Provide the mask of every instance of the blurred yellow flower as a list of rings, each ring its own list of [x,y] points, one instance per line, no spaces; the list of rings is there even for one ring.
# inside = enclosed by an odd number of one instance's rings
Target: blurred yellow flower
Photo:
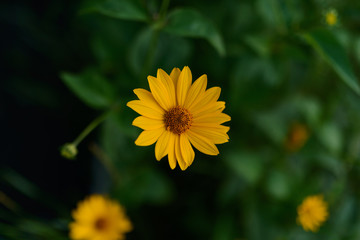
[[[305,144],[309,137],[309,133],[307,128],[305,125],[298,123],[296,123],[292,125],[288,133],[287,137],[285,141],[285,146],[288,151],[295,152],[302,148],[304,144]]]
[[[221,112],[225,109],[225,102],[217,101],[220,95],[221,90],[218,86],[206,90],[207,82],[207,77],[205,74],[200,77],[192,84],[192,75],[190,70],[187,66],[182,69],[174,68],[171,73],[170,76],[160,68],[157,72],[157,77],[148,76],[148,80],[151,92],[143,89],[135,89],[134,92],[140,100],[129,101],[127,105],[142,116],[137,117],[132,124],[144,130],[134,143],[139,146],[149,146],[156,142],[155,151],[155,156],[158,161],[167,155],[170,167],[174,170],[177,162],[183,171],[192,164],[195,156],[192,146],[198,149],[199,151],[209,155],[218,155],[219,152],[215,144],[221,144],[227,142],[229,138],[227,134],[229,127],[220,124],[231,120],[231,117]]]
[[[325,19],[326,23],[330,26],[334,26],[337,22],[338,18],[337,17],[337,11],[335,9],[332,9],[328,10],[325,14]]]
[[[75,221],[69,224],[70,232],[70,238],[74,240],[118,240],[125,239],[124,234],[132,230],[132,225],[129,219],[128,219],[122,206],[115,202],[101,195],[93,195],[78,203],[77,209],[72,212],[72,215]]]
[[[309,196],[303,200],[302,204],[297,208],[298,215],[297,220],[298,223],[301,224],[305,231],[310,231],[314,232],[318,231],[319,227],[327,220],[329,214],[328,213],[328,208],[327,203],[323,200],[323,196],[321,195],[312,195],[314,196]]]

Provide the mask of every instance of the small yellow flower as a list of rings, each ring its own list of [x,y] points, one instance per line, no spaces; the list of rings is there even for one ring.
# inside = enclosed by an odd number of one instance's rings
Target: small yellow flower
[[[70,238],[74,240],[118,240],[125,239],[124,234],[132,230],[132,225],[129,219],[128,219],[122,206],[115,202],[101,195],[91,195],[83,201],[78,204],[77,209],[72,212],[72,215],[75,221],[69,224],[70,232]]]
[[[325,19],[326,23],[330,26],[334,26],[337,23],[338,19],[338,15],[336,10],[335,9],[332,9],[328,10],[325,14]]]
[[[327,220],[329,214],[328,213],[328,208],[327,203],[323,200],[323,196],[321,195],[312,195],[314,196],[309,196],[303,200],[302,204],[297,208],[298,215],[297,220],[298,223],[301,224],[305,231],[310,231],[314,232],[318,231],[319,227]]]
[[[285,146],[287,150],[291,152],[295,152],[301,149],[309,138],[309,133],[307,128],[305,125],[298,123],[296,123],[292,125],[285,141]]]
[[[221,112],[225,109],[225,102],[217,101],[220,95],[221,90],[218,86],[206,90],[207,82],[207,76],[204,74],[192,84],[192,75],[189,67],[184,67],[182,71],[177,68],[172,69],[170,76],[160,68],[157,72],[157,77],[148,76],[148,80],[151,92],[143,89],[135,89],[134,92],[140,100],[129,101],[127,105],[142,116],[137,117],[132,124],[144,130],[134,143],[139,146],[149,146],[156,142],[155,149],[155,156],[158,161],[167,155],[170,167],[174,170],[177,162],[183,171],[192,164],[195,156],[192,146],[198,149],[199,151],[209,155],[218,155],[219,152],[215,144],[221,144],[227,142],[229,138],[227,134],[229,127],[220,125],[225,122],[230,121],[231,117]]]

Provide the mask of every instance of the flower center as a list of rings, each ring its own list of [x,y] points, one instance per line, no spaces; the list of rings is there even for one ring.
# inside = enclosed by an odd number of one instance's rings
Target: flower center
[[[172,108],[165,113],[164,116],[164,120],[165,126],[167,130],[179,135],[185,132],[191,127],[192,121],[192,114],[186,109],[180,106],[175,106],[177,107]]]
[[[108,223],[106,219],[102,217],[101,217],[96,220],[94,225],[95,227],[98,231],[102,231],[106,229],[108,225]]]

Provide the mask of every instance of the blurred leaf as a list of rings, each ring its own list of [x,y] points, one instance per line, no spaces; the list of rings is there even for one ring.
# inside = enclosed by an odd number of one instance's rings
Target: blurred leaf
[[[285,24],[284,13],[281,8],[279,0],[257,0],[256,2],[256,6],[259,13],[260,17],[262,17],[264,22],[266,25],[274,28],[279,30],[280,31],[284,31],[285,29]]]
[[[213,230],[213,240],[226,240],[233,239],[233,232],[234,224],[233,226],[234,220],[234,218],[232,214],[224,212],[222,212],[218,218],[217,218],[215,226]]]
[[[253,153],[237,152],[231,152],[226,155],[225,160],[228,165],[232,170],[251,184],[255,184],[259,179],[260,178],[263,171],[263,162],[261,156],[258,155]]]
[[[191,47],[187,40],[167,33],[161,32],[160,33],[155,31],[151,28],[146,28],[140,32],[130,50],[130,59],[129,63],[132,68],[134,73],[138,75],[141,74],[144,69],[144,64],[148,69],[152,69],[156,66],[159,66],[170,73],[173,67],[181,67],[187,64],[187,59],[189,58],[191,51]],[[151,53],[152,48],[156,49]],[[156,44],[154,47],[152,44]],[[146,74],[148,75],[148,71]]]
[[[287,125],[283,115],[280,114],[279,111],[274,111],[272,112],[260,113],[254,116],[255,124],[262,130],[263,130],[266,135],[274,142],[279,145],[283,145],[284,144],[284,140],[287,134]]]
[[[257,198],[253,196],[256,194],[252,194],[252,196],[248,196],[246,200],[248,201],[244,210],[245,212],[243,222],[244,220],[245,226],[245,231],[247,231],[247,239],[257,240],[261,240],[265,238],[262,237],[266,235],[266,234],[264,230],[263,223],[263,219],[261,213],[261,211]]]
[[[246,183],[242,181],[239,181],[239,179],[237,175],[233,174],[227,174],[228,178],[223,183],[219,189],[219,191],[217,195],[218,197],[218,202],[220,206],[223,206],[228,204],[236,199],[238,198],[236,197],[242,194],[242,193],[246,188]]]
[[[173,196],[173,188],[170,181],[163,173],[159,171],[154,168],[145,167],[140,169],[138,167],[136,171],[129,170],[132,174],[123,175],[123,180],[120,187],[117,189],[115,191],[116,196],[119,197],[124,204],[135,206],[145,204],[163,204],[171,200]]]
[[[330,31],[323,29],[319,29],[303,34],[303,36],[307,41],[311,45],[321,54],[324,56],[327,61],[334,69],[339,75],[344,82],[358,94],[360,95],[360,88],[358,80],[353,71],[345,51],[342,45],[338,41],[335,37]]]
[[[341,181],[343,176],[345,172],[345,169],[342,163],[339,159],[337,159],[332,156],[327,152],[326,153],[317,155],[315,161],[320,165],[322,169],[325,169],[329,171],[337,177],[336,185],[337,184],[345,184]]]
[[[173,68],[176,67],[182,68],[182,67],[187,65],[192,52],[192,48],[189,40],[176,36],[166,33],[160,33],[159,44],[159,48],[157,52],[155,58],[155,64],[163,68],[167,70],[169,74]]]
[[[12,239],[14,240],[23,239],[23,238],[25,234],[21,232],[20,232],[18,228],[12,224],[7,224],[0,222],[0,237],[3,237],[9,240]]]
[[[20,192],[25,195],[33,199],[36,199],[39,195],[39,189],[35,185],[25,178],[13,170],[8,169],[3,172],[2,171],[1,177],[4,181],[11,185],[12,187]]]
[[[101,144],[111,161],[119,175],[119,185],[115,186],[114,193],[126,206],[137,206],[145,203],[160,204],[170,200],[173,193],[173,189],[171,182],[163,172],[157,170],[155,166],[156,162],[153,150],[150,158],[148,153],[150,149],[143,149],[139,152],[139,147],[133,143],[136,138],[139,131],[134,127],[129,127],[133,118],[131,109],[126,108],[121,110],[120,114],[114,114],[104,122],[102,129]],[[148,167],[146,163],[151,163],[152,167]],[[152,159],[154,162],[148,161]]]
[[[158,37],[155,35],[159,34],[156,32],[151,28],[145,28],[144,30],[140,31],[140,32],[134,41],[130,50],[130,55],[129,63],[134,73],[136,73],[140,75],[146,63],[149,66],[145,66],[149,68],[154,64],[154,54],[149,55],[149,51],[152,44],[154,44],[154,40]],[[157,46],[156,49],[158,49]]]
[[[169,14],[168,22],[164,29],[166,31],[173,34],[186,37],[203,38],[207,39],[213,46],[218,52],[221,56],[225,56],[225,47],[221,36],[219,32],[216,28],[211,21],[206,18],[199,12],[193,9],[177,9]]]
[[[293,100],[294,102],[294,107],[299,110],[306,120],[307,124],[308,124],[313,127],[317,126],[320,120],[321,115],[321,111],[322,109],[320,103],[315,99],[309,97],[299,96],[295,96]]]
[[[287,174],[281,171],[277,170],[273,170],[272,172],[271,170],[269,177],[267,178],[266,185],[268,192],[275,198],[282,200],[287,198],[290,193],[291,185],[290,187],[291,180]]]
[[[22,231],[28,235],[32,235],[44,239],[63,240],[68,239],[61,232],[54,229],[53,223],[46,221],[47,222],[36,221],[32,219],[22,219],[22,221],[18,224],[18,228],[21,232]]]
[[[358,37],[355,43],[355,54],[354,54],[358,62],[359,65],[360,63],[360,37]]]
[[[339,154],[342,149],[343,142],[341,130],[338,126],[333,123],[329,122],[325,123],[317,129],[318,131],[317,133],[320,141],[331,153],[335,154]]]
[[[264,58],[265,58],[269,57],[271,49],[270,48],[269,39],[266,37],[264,37],[264,34],[259,36],[249,35],[244,37],[244,42],[260,56]]]
[[[88,8],[86,8],[81,12],[85,13],[94,12],[98,12],[107,16],[115,18],[127,20],[142,21],[147,21],[147,15],[145,10],[141,6],[140,2],[136,0],[105,0],[100,3]]]
[[[337,204],[335,209],[333,209],[332,214],[332,221],[335,221],[335,224],[332,224],[333,232],[339,234],[339,237],[336,239],[340,239],[343,234],[347,233],[348,230],[347,230],[353,221],[354,214],[356,207],[356,201],[352,196],[346,195],[345,195],[342,200],[342,201]]]
[[[60,202],[55,198],[42,189],[41,189],[35,184],[20,174],[15,171],[11,169],[1,169],[0,174],[0,178],[1,182],[5,183],[22,194],[30,199],[35,200],[43,206],[41,207],[47,207],[48,211],[51,210],[55,210],[59,215],[66,214],[66,207]]]
[[[102,124],[101,131],[101,145],[104,149],[107,154],[116,166],[121,167],[125,167],[130,160],[133,164],[135,159],[136,160],[141,156],[139,151],[136,151],[136,145],[133,143],[139,133],[138,129],[135,127],[129,127],[134,118],[131,114],[130,110],[125,107],[120,110],[120,113],[111,114],[109,118]],[[119,158],[122,161],[118,161]]]
[[[110,84],[101,76],[96,71],[92,70],[88,70],[80,74],[62,73],[61,77],[64,82],[73,92],[76,95],[85,103],[89,106],[95,108],[104,108],[108,107],[113,103],[115,99],[115,95],[114,90]]]

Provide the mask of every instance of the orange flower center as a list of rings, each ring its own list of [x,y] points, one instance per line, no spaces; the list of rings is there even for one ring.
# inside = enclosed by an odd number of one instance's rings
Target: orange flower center
[[[106,219],[102,217],[101,217],[97,219],[94,224],[96,230],[97,229],[98,231],[102,231],[106,229],[108,225],[108,223]]]
[[[177,107],[172,108],[166,112],[164,116],[164,120],[165,126],[167,130],[179,135],[185,132],[191,127],[192,121],[192,114],[186,109],[180,106],[175,106]]]

